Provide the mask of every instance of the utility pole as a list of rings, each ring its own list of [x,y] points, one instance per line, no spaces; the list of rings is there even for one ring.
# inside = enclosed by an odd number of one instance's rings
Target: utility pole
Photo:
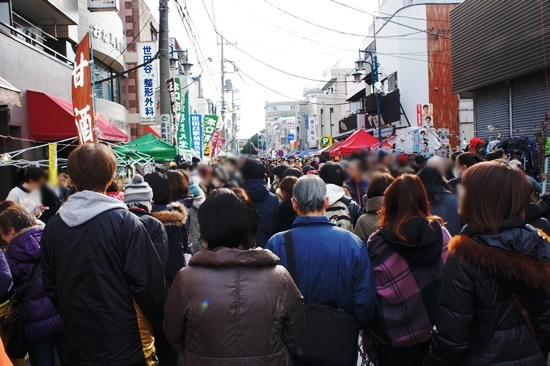
[[[221,112],[222,122],[225,122],[225,71],[224,48],[224,44],[223,31],[220,35],[221,55],[221,91],[222,107]]]
[[[161,122],[169,122],[171,111],[170,100],[167,83],[167,80],[171,77],[170,72],[170,61],[169,38],[169,32],[168,15],[169,9],[168,4],[168,0],[159,0],[159,10],[160,14],[159,19],[159,70],[160,78],[159,76],[160,90],[160,106]]]

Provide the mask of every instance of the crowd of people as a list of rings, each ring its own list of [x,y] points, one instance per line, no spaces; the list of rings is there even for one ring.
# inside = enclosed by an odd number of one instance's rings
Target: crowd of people
[[[124,188],[112,182],[118,164],[110,148],[101,144],[86,144],[74,149],[55,186],[47,183],[47,172],[35,166],[22,171],[18,184],[0,204],[0,234],[5,250],[0,252],[0,331],[10,361],[0,347],[0,364],[25,365],[14,349],[22,346],[32,366],[72,365],[161,366],[216,365],[357,365],[402,366],[546,365],[550,345],[550,194],[544,194],[536,180],[526,175],[518,161],[508,161],[503,150],[490,152],[484,159],[473,153],[459,153],[452,158],[394,155],[388,151],[355,153],[338,163],[319,157],[299,159],[231,158],[208,165],[195,161],[164,167],[144,176],[136,174]],[[15,337],[18,322],[23,326],[24,338]]]

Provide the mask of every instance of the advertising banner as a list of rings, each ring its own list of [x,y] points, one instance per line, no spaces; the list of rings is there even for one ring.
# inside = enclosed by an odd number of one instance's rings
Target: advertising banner
[[[189,96],[187,90],[183,96],[183,100],[181,117],[177,124],[177,147],[179,151],[187,151],[191,150],[191,135],[189,125]]]
[[[157,123],[156,118],[157,111],[155,90],[158,86],[157,80],[158,78],[157,74],[156,61],[152,61],[137,70],[138,82],[138,88],[137,86],[140,118],[140,124],[145,125],[153,124]],[[142,64],[151,60],[157,53],[157,42],[137,42],[137,50],[138,64]]]
[[[172,139],[171,128],[171,120],[170,115],[166,114],[162,114],[161,117],[160,130],[161,140],[170,143]]]
[[[191,136],[192,148],[198,156],[202,159],[203,155],[203,133],[202,114],[190,114],[190,121],[189,119]]]
[[[86,34],[78,45],[76,50],[75,59],[72,72],[72,98],[75,122],[77,128],[79,144],[90,143],[96,142],[95,124],[95,117],[93,105],[92,90],[92,64],[90,56],[90,33]]]
[[[208,144],[209,144],[216,129],[218,121],[218,116],[216,115],[206,115],[204,116],[203,125],[203,145],[204,155],[209,155],[210,153],[209,154],[210,149],[208,147],[208,154],[207,151]]]

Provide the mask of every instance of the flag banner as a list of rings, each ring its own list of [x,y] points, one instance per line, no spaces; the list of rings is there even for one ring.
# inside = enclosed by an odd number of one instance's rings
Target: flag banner
[[[90,56],[90,33],[86,34],[78,45],[76,50],[75,59],[72,72],[72,98],[75,122],[77,128],[79,144],[90,143],[96,142],[95,125],[95,119],[92,94],[92,64]]]
[[[191,135],[189,125],[189,96],[187,90],[184,94],[183,99],[182,112],[181,117],[177,124],[177,146],[178,150],[191,150]]]
[[[156,90],[158,88],[157,61],[155,60],[150,62],[157,53],[157,42],[137,42],[137,50],[138,64],[149,63],[136,70],[137,74],[137,89],[139,106],[140,124],[144,125],[157,124],[157,116],[156,99],[157,101]]]
[[[57,160],[57,144],[53,143],[49,143],[51,144],[48,144],[48,151],[49,173],[48,171],[49,181],[50,185],[55,186],[53,187],[57,186],[58,172],[57,174],[58,169]]]
[[[210,155],[206,151],[208,144],[209,144],[216,129],[218,121],[218,116],[216,115],[205,115],[203,121],[203,148],[205,152],[204,155]],[[210,150],[209,148],[208,151]]]
[[[198,157],[203,158],[203,133],[202,114],[190,114],[190,118],[189,120],[191,136],[192,148],[195,152]]]

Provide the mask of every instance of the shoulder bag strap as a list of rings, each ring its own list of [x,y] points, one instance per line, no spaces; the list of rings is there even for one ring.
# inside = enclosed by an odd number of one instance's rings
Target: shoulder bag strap
[[[38,264],[35,264],[33,271],[33,277],[24,303],[21,315],[21,318],[25,318],[26,313],[35,284],[37,279],[40,266],[39,262]]]
[[[511,296],[514,302],[518,308],[521,314],[521,315],[530,331],[531,334],[536,341],[536,337],[534,328],[529,316],[528,312],[524,307],[521,302],[518,295],[514,293],[511,293]]]
[[[285,248],[287,260],[287,269],[295,282],[297,281],[296,272],[296,265],[294,249],[294,245],[292,236],[292,232],[293,231],[289,230],[284,233],[285,244]]]

